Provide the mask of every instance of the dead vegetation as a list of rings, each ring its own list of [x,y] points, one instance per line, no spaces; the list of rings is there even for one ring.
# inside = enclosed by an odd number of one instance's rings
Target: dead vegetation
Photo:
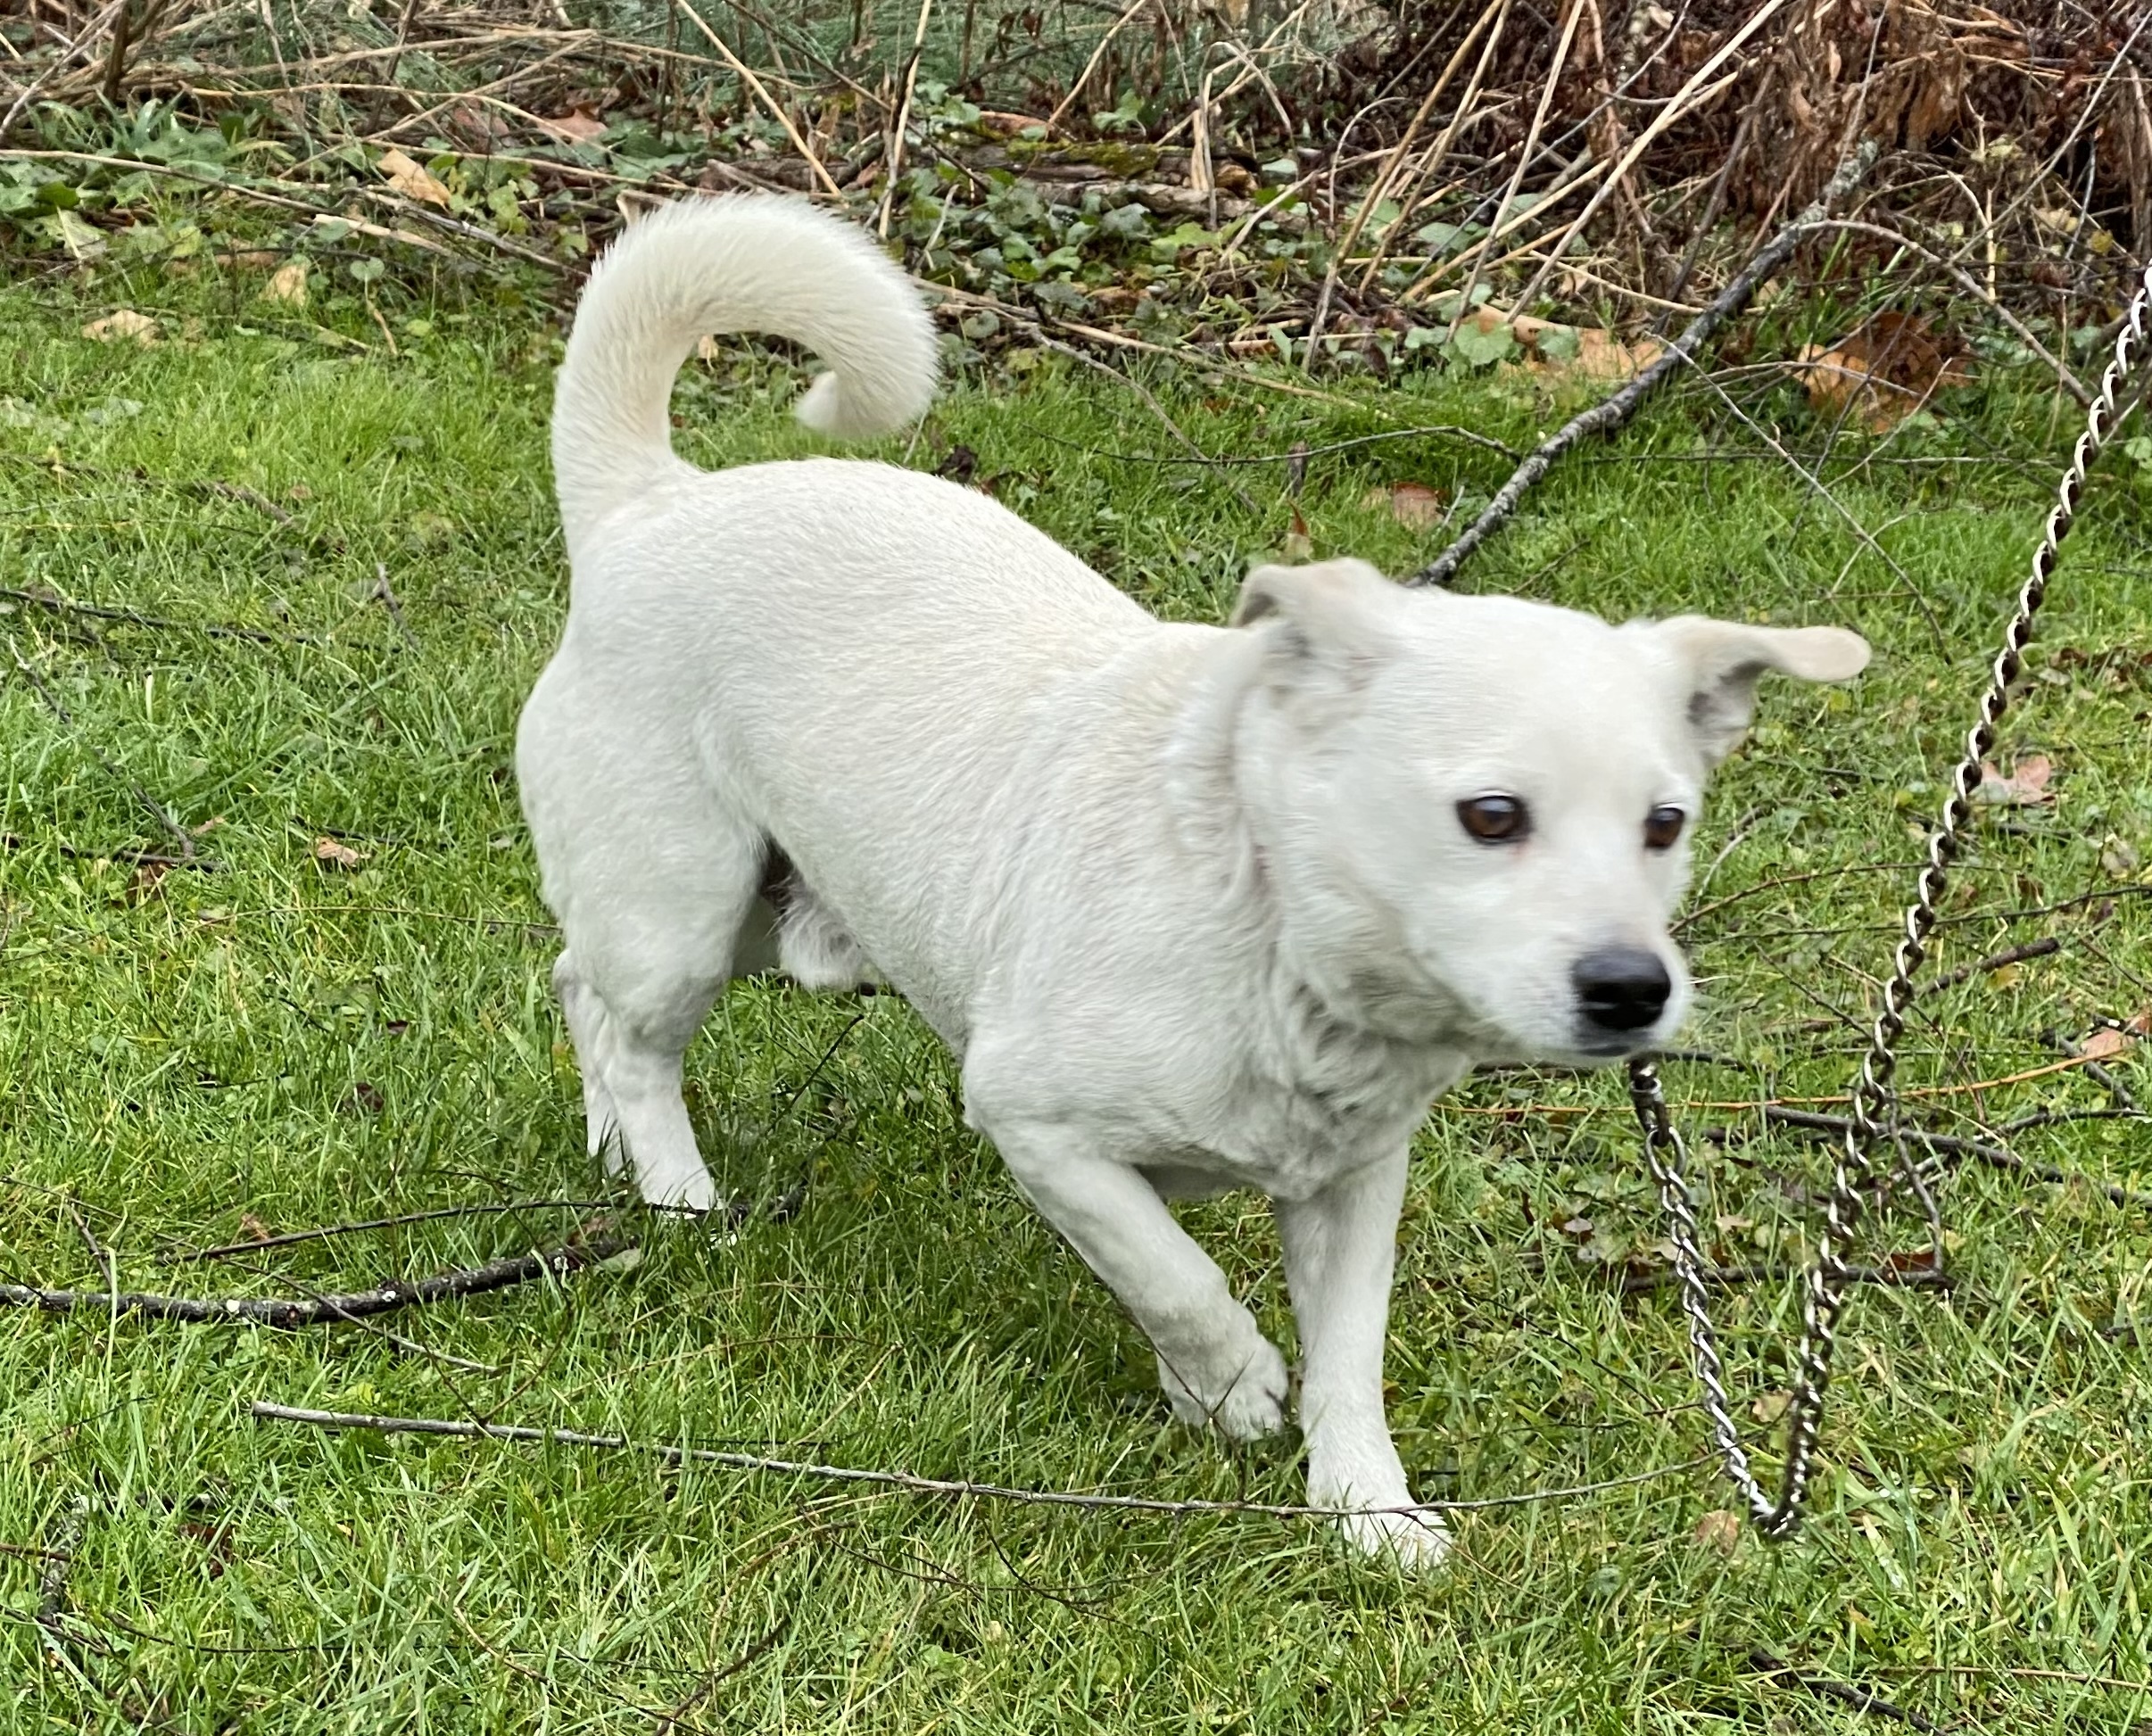
[[[1845,304],[1842,336],[1800,359],[1812,398],[1880,429],[1969,376],[1973,327],[2075,386],[2152,237],[2152,9],[2091,0],[816,0],[780,6],[768,0],[499,0],[479,4],[302,0],[17,0],[0,25],[0,218],[10,247],[90,255],[131,227],[128,173],[290,216],[425,266],[426,254],[572,269],[639,199],[695,188],[780,187],[854,206],[926,277],[966,293],[966,336],[990,344],[1029,320],[1076,338],[1387,368],[1436,355],[1469,367],[1513,359],[1620,377],[1710,296],[1864,139],[1882,153],[1855,210],[1804,245],[1793,269]]]

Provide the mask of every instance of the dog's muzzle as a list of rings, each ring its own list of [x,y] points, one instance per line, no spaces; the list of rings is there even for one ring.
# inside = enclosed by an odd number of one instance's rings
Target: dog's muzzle
[[[1571,971],[1587,1046],[1597,1051],[1619,1051],[1632,1047],[1631,1036],[1657,1024],[1674,990],[1671,974],[1657,955],[1641,948],[1618,947],[1598,950],[1579,960]]]

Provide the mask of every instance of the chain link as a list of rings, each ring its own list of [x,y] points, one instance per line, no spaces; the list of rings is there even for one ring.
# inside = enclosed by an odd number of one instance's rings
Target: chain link
[[[1875,1182],[1875,1152],[1882,1145],[1899,1151],[1898,1169],[1935,1219],[1923,1166],[1906,1156],[1895,1137],[1897,1047],[1916,993],[1916,980],[1997,731],[2010,700],[2061,546],[2073,522],[2090,465],[2125,415],[2119,397],[2139,360],[2152,306],[2152,266],[2148,268],[2131,302],[2017,601],[1933,836],[1853,1091],[1847,1128],[1834,1161],[1832,1186],[1816,1259],[1804,1278],[1803,1331],[1796,1354],[1782,1476],[1775,1497],[1754,1476],[1733,1416],[1706,1294],[1707,1269],[1699,1249],[1694,1203],[1684,1178],[1685,1150],[1668,1107],[1654,1061],[1642,1057],[1629,1063],[1629,1095],[1643,1131],[1646,1159],[1668,1225],[1673,1262],[1698,1379],[1715,1443],[1759,1532],[1781,1541],[1795,1530],[1809,1485],[1839,1323],[1851,1283],[1845,1258],[1865,1195]]]

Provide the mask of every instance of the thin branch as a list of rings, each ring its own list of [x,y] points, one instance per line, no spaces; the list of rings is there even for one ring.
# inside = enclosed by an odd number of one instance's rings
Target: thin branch
[[[1553,463],[1588,435],[1611,434],[1627,424],[1646,398],[1678,369],[1685,367],[1723,324],[1743,310],[1759,286],[1789,258],[1798,245],[1866,175],[1876,157],[1874,145],[1865,143],[1842,162],[1815,202],[1763,246],[1670,346],[1626,387],[1567,423],[1526,458],[1476,521],[1443,553],[1404,582],[1411,584],[1447,584],[1476,548],[1512,517],[1524,493],[1542,478]]]
[[[547,1277],[563,1277],[599,1263],[635,1245],[630,1239],[608,1235],[544,1253],[508,1258],[469,1269],[457,1269],[419,1280],[395,1280],[368,1291],[302,1298],[188,1298],[151,1294],[51,1290],[13,1284],[0,1284],[0,1304],[63,1314],[83,1310],[196,1323],[236,1322],[286,1329],[367,1319],[406,1308],[491,1293]]]
[[[890,132],[883,178],[883,192],[875,227],[878,237],[886,242],[901,177],[906,133],[910,120],[920,62],[931,13],[933,0],[922,0],[913,43],[901,81],[902,96]]]
[[[1900,1269],[1858,1266],[1842,1268],[1842,1277],[1850,1283],[1890,1287],[1950,1289],[1954,1281],[1949,1274],[1929,1264]],[[1708,1267],[1698,1274],[1707,1285],[1727,1288],[1751,1283],[1767,1283],[1807,1277],[1806,1269],[1782,1262]],[[1678,1285],[1680,1279],[1670,1268],[1624,1271],[1618,1288],[1623,1295],[1648,1294]]]
[[[78,53],[126,11],[129,0],[115,0],[94,18],[79,37],[65,44],[51,63],[24,87],[4,117],[0,117],[0,141],[4,141],[47,82],[65,69]]]
[[[452,1218],[516,1213],[543,1209],[592,1211],[604,1209],[614,1202],[545,1199],[438,1208],[378,1219],[335,1224],[203,1249],[181,1250],[163,1256],[161,1263],[176,1264],[216,1260],[354,1234]]]
[[[1122,452],[1068,439],[1027,421],[1027,429],[1049,442],[1112,462],[1147,466],[1198,464],[1209,467],[1304,464],[1306,460],[1374,444],[1403,440],[1443,437],[1477,446],[1515,462],[1519,455],[1511,447],[1476,431],[1452,425],[1428,425],[1381,432],[1312,446],[1297,444],[1285,452],[1194,456],[1154,452]]]
[[[2093,394],[2036,335],[1970,272],[1893,228],[1869,221],[1825,218],[1812,224],[1810,227],[1870,236],[1903,249],[1948,274],[1961,289],[1984,304],[2036,358],[2055,374],[2059,384],[2082,406],[2090,408]]]
[[[841,199],[841,192],[817,154],[813,151],[783,106],[775,100],[752,70],[748,67],[687,0],[675,0],[681,9],[739,78],[749,92],[777,121],[830,198]]]
[[[1187,451],[1192,460],[1208,464],[1214,461],[1180,427],[1154,395],[1132,376],[1074,346],[1064,343],[1040,331],[1034,331],[1033,341],[1042,347],[1072,359],[1110,377],[1135,393],[1151,410],[1163,426]],[[1251,495],[1236,482],[1227,483],[1250,516],[1259,515],[1260,509]]]
[[[1970,1157],[1986,1164],[2057,1184],[2088,1186],[2117,1205],[2152,1210],[2152,1196],[2112,1184],[2094,1181],[2082,1175],[2022,1157],[2001,1145],[1904,1126],[1897,1130],[1903,1138],[1946,1156]],[[1842,1139],[1850,1127],[1850,1119],[1766,1104],[1759,1111],[1765,1121],[1835,1140]],[[2103,1112],[2103,1119],[2121,1119]]]
[[[86,748],[114,779],[125,784],[141,805],[146,808],[180,847],[183,865],[212,869],[217,865],[200,857],[195,835],[184,827],[148,789],[90,743],[84,741]],[[14,664],[54,716],[72,728],[76,720],[31,665],[11,645],[9,649]]]
[[[1477,1500],[1422,1501],[1402,1507],[1328,1508],[1238,1500],[1180,1500],[1018,1488],[955,1479],[931,1478],[900,1471],[824,1465],[707,1449],[650,1443],[558,1428],[538,1428],[459,1420],[329,1411],[255,1401],[249,1411],[257,1419],[287,1421],[321,1428],[576,1446],[645,1454],[672,1464],[703,1464],[747,1472],[808,1476],[826,1481],[867,1484],[956,1500],[994,1500],[1034,1505],[1169,1515],[1241,1514],[1287,1518],[1336,1518],[1436,1510],[1469,1511],[1573,1498],[1677,1475],[1716,1462],[1713,1453],[1602,1482]]]
[[[53,593],[0,584],[0,598],[40,608],[53,613],[114,621],[147,629],[200,632],[209,637],[239,640],[264,644],[317,643],[304,635],[279,635],[259,630],[223,624],[184,622],[145,615],[128,609],[77,602]]]
[[[1957,986],[1975,977],[1983,976],[2017,963],[2054,955],[2063,948],[2061,938],[2051,936],[2005,949],[1956,969],[1937,978],[1924,992],[1929,996]]]
[[[1815,1696],[1845,1705],[1858,1711],[1896,1720],[1923,1732],[1939,1732],[1945,1729],[1920,1714],[1903,1707],[1857,1686],[1797,1669],[1760,1647],[1747,1654],[1747,1666],[1780,1682],[1797,1687]]]

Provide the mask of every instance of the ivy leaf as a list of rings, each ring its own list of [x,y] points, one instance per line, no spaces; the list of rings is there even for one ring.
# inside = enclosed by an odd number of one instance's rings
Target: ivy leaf
[[[1451,349],[1461,360],[1474,368],[1489,366],[1515,355],[1518,346],[1509,324],[1481,310],[1460,325],[1451,341]]]

